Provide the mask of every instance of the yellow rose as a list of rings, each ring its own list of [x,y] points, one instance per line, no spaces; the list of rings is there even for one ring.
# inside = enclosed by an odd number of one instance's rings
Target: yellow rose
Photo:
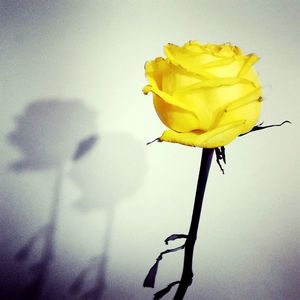
[[[152,61],[146,63],[145,70],[149,85],[145,86],[143,90],[146,95],[150,90],[153,94],[154,107],[160,119],[171,130],[167,130],[161,135],[160,140],[205,148],[214,148],[226,145],[238,136],[251,130],[257,122],[261,110],[262,92],[258,76],[253,67],[258,58],[255,54],[244,55],[238,47],[230,44],[211,44],[203,45],[195,41],[190,41],[181,47],[169,43],[164,48],[166,58],[159,57]]]

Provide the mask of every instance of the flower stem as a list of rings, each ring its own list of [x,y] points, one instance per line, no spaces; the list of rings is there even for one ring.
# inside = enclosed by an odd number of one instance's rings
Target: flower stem
[[[174,300],[182,300],[189,286],[192,284],[193,276],[192,266],[194,246],[197,238],[197,234],[200,218],[201,211],[205,189],[210,167],[214,151],[214,149],[208,149],[204,148],[202,154],[200,169],[198,180],[196,193],[194,205],[190,227],[188,235],[186,241],[185,245],[184,260],[183,270],[180,282],[174,298]]]

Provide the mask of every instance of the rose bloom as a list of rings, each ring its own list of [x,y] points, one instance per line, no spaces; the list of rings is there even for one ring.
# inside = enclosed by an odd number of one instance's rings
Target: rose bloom
[[[262,92],[258,76],[252,65],[258,60],[257,55],[253,54],[244,55],[239,47],[229,44],[209,44],[203,45],[196,41],[190,41],[181,47],[169,43],[164,48],[166,58],[159,57],[145,64],[146,77],[150,83],[142,89],[145,94],[152,92],[155,109],[160,119],[170,130],[165,130],[159,140],[206,148],[213,148],[223,146],[229,143],[238,136],[251,130],[256,124],[261,110]]]

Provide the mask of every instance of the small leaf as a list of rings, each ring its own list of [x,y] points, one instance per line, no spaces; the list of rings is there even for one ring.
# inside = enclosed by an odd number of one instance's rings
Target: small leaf
[[[179,250],[184,249],[185,245],[183,245],[172,249],[168,249],[160,253],[161,254],[157,257],[156,262],[151,268],[146,277],[143,284],[144,287],[149,287],[154,288],[155,282],[156,277],[159,263],[159,261],[161,261],[163,257],[163,255],[170,253],[175,252]]]
[[[157,259],[155,264],[152,266],[147,275],[144,281],[143,286],[144,287],[154,288],[155,284],[155,281],[158,269],[159,262],[161,259],[162,258],[158,259]]]
[[[171,235],[164,240],[166,241],[164,241],[167,246],[168,244],[169,241],[173,241],[177,239],[186,238],[187,238],[187,235],[185,234],[173,234]]]

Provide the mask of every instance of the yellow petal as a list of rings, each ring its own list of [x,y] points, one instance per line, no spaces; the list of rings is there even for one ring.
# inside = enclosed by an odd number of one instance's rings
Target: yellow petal
[[[216,77],[212,74],[211,74],[202,68],[203,64],[215,62],[216,57],[212,55],[205,52],[201,53],[188,50],[178,46],[171,44],[169,44],[164,47],[164,51],[167,58],[175,65],[180,66],[189,72],[197,74],[202,78],[207,79],[212,79]]]
[[[258,120],[261,107],[261,87],[258,76],[252,66],[259,58],[254,54],[244,55],[239,48],[228,43],[224,44],[203,44],[192,40],[181,47],[169,43],[164,48],[166,59],[158,58],[146,64],[146,76],[150,84],[143,89],[144,93],[152,92],[154,105],[157,113],[164,124],[172,130],[165,131],[160,140],[195,146],[210,148],[226,145],[240,134],[251,130]]]
[[[204,101],[199,101],[199,97],[191,93],[177,96],[177,90],[199,83],[199,78],[189,73],[177,66],[175,66],[160,58],[146,64],[146,76],[151,84],[144,87],[143,91],[146,95],[150,91],[160,97],[154,100],[155,108],[160,118],[165,125],[174,130],[182,132],[186,132],[196,129],[201,129],[205,130],[209,129],[213,121],[211,111]],[[185,117],[181,120],[179,119],[175,121],[175,116],[178,118],[182,117],[182,113]]]
[[[178,109],[185,110],[192,113],[193,114],[195,114],[185,102],[180,101],[175,97],[150,85],[148,85],[144,87],[143,92],[147,95],[150,91],[158,96],[165,102],[177,108]]]
[[[243,54],[240,48],[230,43],[226,43],[224,44],[210,44],[204,45],[204,47],[208,52],[212,53],[217,56],[224,57],[230,57],[234,56],[236,59],[243,56]]]
[[[216,123],[216,119],[220,116],[215,110],[215,104],[219,108],[220,104],[226,99],[226,93],[222,93],[222,91],[218,91],[220,87],[232,86],[236,90],[240,90],[239,86],[234,86],[238,84],[243,84],[250,85],[251,88],[253,88],[252,83],[248,81],[241,78],[221,78],[217,79],[208,80],[200,82],[188,87],[175,91],[173,97],[177,98],[183,103],[188,103],[190,110],[194,112],[197,116],[199,120],[199,125],[198,129],[207,131],[213,128]],[[244,87],[241,92],[245,93],[247,91]],[[213,98],[209,95],[214,95],[220,98],[219,99],[215,97]],[[228,96],[232,97],[231,92]],[[225,108],[221,111],[224,112]]]
[[[184,145],[201,147],[204,148],[214,148],[227,145],[228,144],[235,139],[238,135],[242,133],[244,128],[245,120],[239,120],[234,122],[218,127],[210,131],[206,132],[197,131],[184,133],[180,133],[170,130],[165,131],[160,138],[161,141],[163,141],[175,143],[179,143]]]
[[[168,94],[153,87],[149,85],[144,88],[144,92],[147,93],[151,91],[154,95],[153,97],[153,101],[155,109],[161,121],[168,127],[173,130],[181,132],[186,132],[200,128],[199,127],[199,120],[196,114],[187,107],[184,102],[180,102],[175,98]]]
[[[167,74],[168,70],[168,67],[166,62],[164,58],[159,57],[152,61],[146,62],[145,67],[145,73],[146,77],[151,85],[156,88],[161,89],[162,89],[162,83],[163,77]]]
[[[187,50],[195,52],[202,53],[206,51],[204,45],[199,42],[194,40],[195,41],[188,41],[188,42],[184,44],[182,48],[186,49]],[[171,44],[169,43],[169,45],[173,45]]]
[[[246,95],[227,104],[216,111],[215,112],[215,122],[213,127],[217,126],[221,126],[240,119],[241,115],[246,121],[244,128],[245,132],[249,131],[254,127],[258,120],[260,114],[261,108],[262,96],[261,98],[262,91],[261,93],[261,88],[257,88],[251,92]]]
[[[229,57],[227,58],[219,58],[213,61],[200,65],[199,64],[199,69],[204,69],[218,67],[228,65],[235,61],[233,57]]]
[[[225,78],[219,78],[206,80],[199,82],[181,89],[179,89],[175,92],[180,93],[184,93],[188,92],[192,90],[196,90],[204,88],[214,88],[224,86],[231,86],[239,83],[248,84],[254,86],[253,82],[250,81],[243,78],[229,77]]]
[[[236,109],[224,114],[220,121],[217,125],[227,124],[225,123],[230,122],[238,119],[242,116],[245,118],[246,122],[245,121],[244,132],[242,132],[242,133],[250,131],[257,123],[258,121],[262,106],[261,98],[258,99]]]
[[[146,76],[150,84],[153,88],[158,89],[172,95],[175,90],[197,83],[202,79],[198,76],[193,75],[195,74],[190,74],[180,67],[176,65],[174,65],[170,62],[162,58],[158,58],[154,60],[149,62],[145,66]]]
[[[160,97],[154,93],[153,101],[156,112],[160,119],[166,126],[175,131],[182,132],[188,132],[199,128],[199,121],[196,115],[192,112],[184,109],[178,106],[171,104]]]
[[[259,57],[255,54],[251,54],[247,55],[247,60],[245,60],[244,64],[241,69],[238,75],[238,77],[242,77],[244,75],[249,71],[253,64],[257,62],[259,59]]]
[[[174,64],[182,67],[188,71],[192,72],[207,79],[216,77],[225,77],[238,76],[242,77],[259,58],[254,54],[244,55],[239,47],[229,44],[210,44],[202,45],[195,41],[190,41],[181,47],[173,44],[169,44],[164,47],[164,51],[168,59]]]
[[[191,111],[194,111],[200,121],[204,121],[208,127],[198,127],[200,129],[208,130],[214,127],[214,125],[220,118],[230,103],[236,103],[233,105],[245,105],[246,102],[256,101],[261,96],[260,91],[257,95],[252,95],[250,100],[242,98],[252,94],[255,89],[252,82],[244,79],[221,78],[219,79],[200,82],[185,88],[176,90],[173,95],[176,99],[180,99],[182,103],[187,103]],[[212,118],[213,122],[209,124],[208,123]],[[243,115],[237,119],[244,118]],[[240,100],[239,103],[235,101]]]

